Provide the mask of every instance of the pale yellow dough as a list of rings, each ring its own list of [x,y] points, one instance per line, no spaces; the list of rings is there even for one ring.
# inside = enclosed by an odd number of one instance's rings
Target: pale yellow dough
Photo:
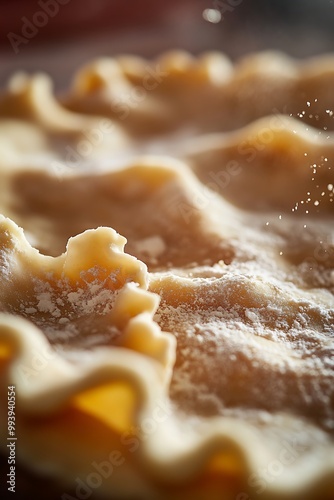
[[[277,53],[257,54],[234,66],[222,55],[214,53],[195,58],[176,51],[152,62],[129,56],[95,61],[78,72],[71,89],[58,100],[52,94],[50,80],[44,75],[15,75],[0,98],[0,347],[1,392],[5,398],[8,384],[16,385],[18,452],[20,462],[40,475],[56,479],[66,492],[89,480],[96,464],[113,463],[113,470],[93,488],[96,498],[271,500],[328,500],[334,497],[334,162],[333,107],[334,61],[330,56],[299,64]],[[0,415],[1,429],[8,424],[3,406]]]

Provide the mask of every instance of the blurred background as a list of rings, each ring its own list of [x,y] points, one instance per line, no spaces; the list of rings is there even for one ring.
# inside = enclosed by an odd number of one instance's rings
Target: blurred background
[[[71,76],[77,68],[87,61],[96,57],[128,53],[153,58],[163,51],[176,48],[185,49],[195,54],[209,50],[219,50],[224,52],[233,60],[251,52],[270,49],[278,49],[298,58],[310,57],[321,53],[334,51],[334,0],[0,0],[0,87],[4,86],[10,75],[19,70],[48,72],[53,78],[59,90],[68,86]],[[50,481],[37,477],[35,483],[31,479],[31,475],[18,467],[16,476],[20,478],[18,498],[36,498],[35,491],[29,496],[29,485],[38,484],[39,498],[60,498],[61,490],[53,489],[54,495],[50,495]],[[7,490],[2,491],[6,483],[0,482],[0,498],[7,498]],[[0,463],[0,472],[7,471],[7,463],[3,459]]]
[[[224,51],[233,59],[250,52],[267,49],[280,49],[296,57],[303,57],[332,51],[334,47],[334,0],[118,0],[0,0],[0,86],[4,85],[10,74],[19,69],[31,71],[44,70],[52,75],[58,88],[66,86],[73,71],[84,62],[97,56],[129,53],[152,57],[165,50],[181,47],[194,53],[212,49]]]

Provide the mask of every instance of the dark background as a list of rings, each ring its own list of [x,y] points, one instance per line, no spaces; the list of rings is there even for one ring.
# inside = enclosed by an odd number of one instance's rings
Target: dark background
[[[226,52],[233,60],[249,52],[270,49],[281,49],[295,57],[310,56],[334,50],[334,0],[0,0],[0,86],[4,84],[10,74],[20,69],[31,71],[44,70],[52,74],[58,86],[66,86],[73,70],[84,62],[99,55],[110,55],[122,53],[132,53],[153,57],[165,50],[178,47],[197,53],[211,49],[217,49]],[[35,14],[43,10],[42,4],[48,5],[56,2],[59,8],[57,14],[47,17],[47,24],[37,28],[38,33],[18,45],[18,53],[15,53],[8,36],[21,36],[26,22],[43,22],[43,18]],[[216,9],[222,20],[216,23],[206,21],[203,12],[207,9]]]

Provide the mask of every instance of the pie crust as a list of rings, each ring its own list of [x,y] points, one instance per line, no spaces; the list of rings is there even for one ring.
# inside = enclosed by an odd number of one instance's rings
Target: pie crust
[[[17,460],[34,473],[56,480],[63,490],[61,498],[220,499],[317,500],[334,498],[334,134],[333,107],[334,59],[328,56],[300,63],[274,52],[252,55],[235,65],[218,52],[194,58],[183,52],[172,52],[153,62],[130,56],[96,60],[79,71],[69,91],[55,98],[48,76],[15,74],[0,97],[0,348],[1,392],[6,398],[8,385],[16,385]],[[7,411],[2,404],[0,416],[1,428],[7,428]],[[6,455],[6,438],[0,442]]]

